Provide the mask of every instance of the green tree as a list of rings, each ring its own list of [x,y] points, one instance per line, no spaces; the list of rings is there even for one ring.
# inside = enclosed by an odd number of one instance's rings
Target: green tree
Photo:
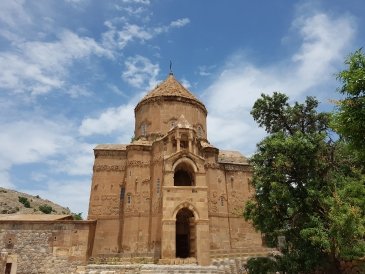
[[[334,128],[350,145],[354,152],[361,158],[364,163],[365,159],[365,56],[361,49],[349,55],[345,62],[347,68],[339,73],[336,78],[341,81],[342,86],[338,91],[346,97],[342,100],[338,101],[338,111],[334,114],[335,119],[333,124]]]
[[[257,151],[250,160],[254,168],[253,183],[255,194],[252,200],[248,201],[245,206],[244,217],[253,222],[254,226],[264,234],[269,246],[278,246],[278,236],[285,236],[286,243],[281,249],[283,256],[278,258],[280,267],[286,269],[290,273],[309,272],[320,267],[327,273],[340,273],[340,261],[349,258],[356,258],[364,254],[365,249],[364,238],[365,227],[364,220],[364,185],[360,183],[357,171],[352,169],[352,158],[345,146],[340,141],[334,142],[329,131],[329,114],[317,112],[318,101],[312,97],[308,97],[303,104],[297,103],[291,106],[288,102],[289,98],[285,95],[280,93],[274,93],[273,96],[262,95],[255,103],[251,113],[260,126],[266,129],[268,136],[257,145]]]

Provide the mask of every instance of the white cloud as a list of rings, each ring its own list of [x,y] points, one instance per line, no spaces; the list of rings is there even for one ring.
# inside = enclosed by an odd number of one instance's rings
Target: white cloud
[[[130,43],[134,41],[144,42],[150,40],[160,34],[165,33],[169,31],[173,28],[180,28],[186,25],[191,21],[187,18],[183,18],[173,21],[167,25],[157,27],[149,28],[143,26],[139,26],[135,24],[126,23],[120,32],[115,24],[115,20],[109,20],[104,23],[109,29],[102,34],[103,45],[107,48],[112,49],[118,48],[119,49],[123,49]],[[117,19],[120,21],[120,18]]]
[[[107,87],[114,93],[121,96],[126,97],[128,96],[117,86],[112,84],[107,84]]]
[[[134,24],[128,24],[126,25],[125,25],[122,31],[118,32],[118,44],[120,48],[124,48],[127,44],[129,42],[135,39],[137,39],[143,42],[150,39],[154,36],[153,35],[139,26]]]
[[[320,13],[308,18],[300,18],[293,24],[298,26],[300,34],[303,38],[303,43],[298,53],[294,55],[292,59],[298,66],[297,77],[302,80],[303,88],[306,88],[305,81],[308,85],[317,83],[323,77],[323,73],[335,70],[333,66],[336,62],[344,58],[344,50],[351,41],[355,31],[350,17],[344,17],[333,19],[323,13]],[[341,39],[339,39],[339,33],[341,33]]]
[[[92,150],[95,144],[90,144],[79,142],[74,136],[72,125],[68,125],[62,121],[54,121],[42,119],[37,120],[19,121],[11,123],[1,124],[2,130],[0,134],[0,149],[2,152],[0,155],[0,177],[3,181],[0,184],[12,185],[8,173],[12,166],[33,163],[43,163],[52,166],[52,172],[62,172],[68,175],[90,175],[92,168]]]
[[[95,144],[82,143],[75,141],[73,143],[68,145],[65,149],[64,155],[61,160],[51,162],[51,166],[57,171],[62,173],[64,172],[70,175],[78,175],[76,176],[85,175],[91,175],[92,171],[93,161],[93,149],[95,146]]]
[[[212,74],[212,72],[211,71],[217,67],[214,65],[208,66],[202,65],[204,66],[199,66],[198,69],[198,74],[201,76],[208,76]]]
[[[31,119],[27,121],[23,120],[11,123],[1,124],[2,131],[0,133],[0,149],[2,153],[0,155],[0,186],[8,188],[13,188],[46,198],[65,206],[69,206],[73,212],[84,212],[85,218],[87,213],[87,203],[89,196],[93,159],[93,150],[94,144],[89,144],[80,142],[74,137],[72,125],[68,125],[62,121],[52,121],[39,118],[40,119]],[[37,169],[31,173],[29,178],[31,182],[39,182],[36,185],[27,183],[27,187],[20,189],[11,180],[10,171],[12,167],[30,164],[38,163],[46,166],[42,172]],[[79,176],[75,180],[73,176]]]
[[[179,28],[184,26],[190,23],[190,19],[188,18],[182,18],[171,22],[170,25],[170,27],[174,27]]]
[[[148,5],[150,4],[150,0],[122,0],[122,2],[126,3],[137,4],[141,4]]]
[[[91,96],[92,94],[92,92],[88,90],[89,89],[84,86],[80,85],[73,85],[68,88],[67,87],[66,93],[70,95],[71,98],[77,98],[83,96]]]
[[[87,118],[83,120],[79,129],[79,133],[83,136],[88,136],[96,134],[104,135],[108,135],[112,133],[119,132],[125,137],[128,142],[133,135],[134,121],[134,105],[132,103],[115,108],[110,108],[102,113],[96,118]]]
[[[57,41],[49,42],[42,42],[36,41],[21,43],[16,50],[9,52],[0,52],[0,88],[18,92],[29,92],[33,95],[46,93],[53,89],[57,89],[63,87],[68,75],[68,70],[74,61],[86,58],[92,55],[101,56],[112,57],[112,53],[99,45],[94,39],[87,37],[81,37],[70,31],[66,30],[60,33]]]
[[[0,186],[6,188],[15,189],[15,185],[11,182],[9,170],[9,167],[3,167],[1,168],[0,169]]]
[[[192,85],[191,84],[187,79],[183,78],[182,78],[180,82],[181,82],[181,83],[186,89],[190,89]]]
[[[10,0],[4,0],[0,1],[0,22],[2,21],[10,27],[13,28],[17,27],[20,24],[30,24],[32,21],[31,17],[28,15],[23,6],[25,4],[25,0],[16,0],[18,1]]]
[[[156,78],[160,70],[160,69],[158,64],[154,64],[147,58],[139,55],[133,56],[135,57],[130,57],[126,60],[124,64],[126,69],[123,71],[122,76],[123,80],[133,86],[138,88],[149,89],[153,88],[157,84],[157,80]]]
[[[20,121],[9,123],[1,124],[2,131],[0,133],[0,185],[7,187],[12,187],[14,186],[10,179],[9,170],[15,165],[39,162],[43,161],[49,157],[58,153],[69,143],[71,142],[71,138],[63,134],[65,129],[59,124],[51,121],[43,120],[29,120],[27,121]]]
[[[263,130],[258,130],[249,113],[255,100],[260,97],[260,93],[270,93],[274,91],[283,91],[296,101],[305,95],[312,89],[322,87],[314,94],[320,99],[329,95],[323,94],[327,91],[322,89],[325,85],[334,80],[334,74],[348,51],[355,32],[352,19],[348,17],[333,18],[323,13],[318,13],[300,17],[294,23],[294,30],[298,33],[302,43],[297,52],[290,58],[278,63],[268,64],[264,67],[257,66],[249,61],[244,54],[240,53],[231,56],[217,78],[205,92],[205,96],[209,112],[208,125],[210,139],[214,145],[223,148],[236,148],[250,155],[254,150],[255,145],[263,136]],[[337,37],[341,32],[341,40]]]
[[[42,161],[49,156],[53,155],[63,148],[63,147],[73,140],[69,137],[64,135],[66,129],[58,123],[47,120],[31,120],[27,121],[20,121],[4,124],[1,125],[0,140],[0,163],[17,164],[30,163],[40,161]]]

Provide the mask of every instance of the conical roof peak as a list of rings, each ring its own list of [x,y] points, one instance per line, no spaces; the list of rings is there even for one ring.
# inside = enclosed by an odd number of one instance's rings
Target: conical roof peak
[[[174,96],[183,97],[198,101],[198,99],[189,91],[178,81],[176,79],[172,73],[170,73],[166,79],[161,83],[158,85],[143,98],[142,101],[147,99],[149,98],[163,96]]]

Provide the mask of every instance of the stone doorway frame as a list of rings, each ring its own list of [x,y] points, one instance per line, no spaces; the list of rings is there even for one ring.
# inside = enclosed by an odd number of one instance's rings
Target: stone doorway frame
[[[176,222],[175,229],[176,240],[175,244],[176,258],[192,258],[190,257],[196,258],[196,226],[194,213],[186,207],[179,209],[176,215]],[[183,230],[187,230],[186,233],[178,234],[178,228]],[[178,223],[179,218],[181,222]]]
[[[195,234],[196,250],[195,257],[199,265],[209,265],[210,261],[209,250],[209,221],[204,219],[200,219],[200,215],[194,206],[186,201],[181,203],[177,206],[173,212],[172,216],[168,219],[162,219],[162,228],[161,251],[161,258],[163,261],[170,260],[176,260],[176,216],[179,211],[184,208],[188,209],[193,213],[194,217]]]

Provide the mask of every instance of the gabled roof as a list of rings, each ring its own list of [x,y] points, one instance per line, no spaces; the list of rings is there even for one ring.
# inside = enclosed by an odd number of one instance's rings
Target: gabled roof
[[[46,214],[1,214],[0,217],[0,221],[47,221],[66,220],[71,220],[73,219],[71,215],[66,215]]]
[[[136,109],[143,103],[148,100],[153,98],[162,97],[177,97],[189,99],[196,102],[200,105],[206,110],[204,104],[201,102],[188,90],[179,82],[178,82],[171,72],[163,82],[158,85],[151,91],[137,104]]]
[[[218,157],[218,161],[219,163],[234,164],[245,164],[245,165],[249,164],[248,159],[239,152],[237,151],[220,150],[219,153]]]
[[[176,122],[176,127],[183,128],[192,128],[192,126],[186,119],[182,113],[181,115],[177,121]]]
[[[97,145],[94,149],[95,150],[126,150],[126,146],[128,145],[122,144],[101,144]]]

